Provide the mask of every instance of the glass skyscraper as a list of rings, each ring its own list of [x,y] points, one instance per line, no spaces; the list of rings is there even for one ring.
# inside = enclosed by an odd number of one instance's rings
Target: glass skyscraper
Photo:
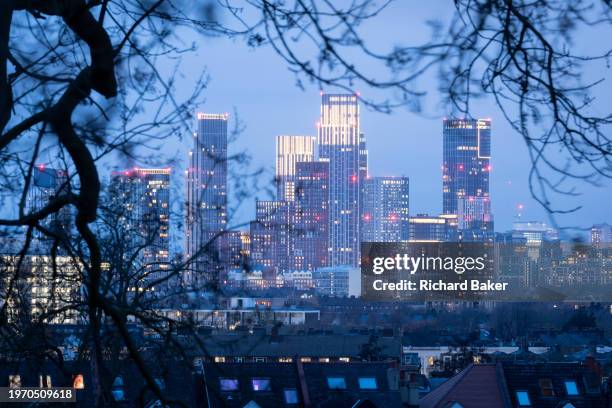
[[[277,199],[291,202],[294,201],[296,162],[309,162],[314,160],[315,150],[315,137],[311,136],[289,136],[283,135],[276,138],[276,169],[275,173],[277,185]]]
[[[293,208],[293,222],[291,258],[291,268],[295,270],[313,270],[328,265],[328,257],[329,237],[328,230],[329,208],[329,162],[316,161],[314,162],[297,162],[296,167],[295,202]]]
[[[487,119],[444,119],[443,127],[443,214],[452,215],[457,215],[460,231],[485,232],[492,232],[492,217],[490,209],[490,192],[489,188],[491,167],[490,163],[491,155],[491,121]]]
[[[263,279],[274,280],[278,273],[288,270],[289,264],[289,255],[292,230],[292,226],[290,218],[290,211],[291,203],[284,201],[257,200],[256,205],[256,220],[250,223],[251,246],[250,251],[251,261],[253,269],[262,271]]]
[[[227,151],[227,134],[228,114],[197,113],[198,127],[194,135],[194,147],[190,154],[190,165],[186,172],[187,184],[186,223],[186,255],[188,259],[205,257],[210,258],[217,249],[216,243],[227,227],[227,180],[228,174]]]
[[[136,167],[125,171],[113,172],[111,181],[110,190],[113,208],[117,211],[122,228],[131,234],[131,243],[137,249],[142,251],[137,258],[141,260],[145,273],[145,280],[150,281],[162,278],[169,268],[169,260],[170,180],[171,168],[140,168]]]
[[[399,242],[408,240],[409,204],[409,179],[405,177],[372,177],[365,179],[363,189],[363,209],[362,242]]]
[[[360,255],[360,128],[358,96],[349,94],[322,94],[321,115],[318,125],[318,136],[319,156],[320,160],[329,162],[329,266],[347,265],[359,266]]]

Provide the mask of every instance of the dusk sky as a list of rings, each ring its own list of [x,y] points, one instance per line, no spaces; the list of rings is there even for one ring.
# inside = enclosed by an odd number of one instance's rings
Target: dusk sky
[[[206,68],[211,80],[206,95],[207,102],[193,110],[208,112],[233,112],[235,108],[247,129],[233,149],[247,149],[253,158],[253,167],[265,166],[273,173],[275,136],[283,134],[315,135],[320,103],[319,88],[315,83],[302,90],[297,87],[294,74],[289,71],[283,60],[267,47],[250,49],[242,39],[204,38],[195,35],[182,37],[186,44],[194,42],[198,45],[197,53],[185,58],[178,91],[190,92],[189,86]],[[441,213],[442,118],[449,113],[439,104],[436,95],[437,85],[433,76],[420,82],[420,88],[427,90],[430,95],[424,114],[415,114],[401,108],[389,115],[374,112],[362,107],[361,127],[367,138],[370,176],[401,175],[410,177],[410,213]],[[528,186],[529,158],[521,136],[513,132],[491,100],[481,100],[473,106],[472,117],[492,118],[492,168],[491,195],[496,232],[510,229],[520,203],[524,205],[522,220],[549,221],[545,211],[531,198]],[[430,30],[425,21],[436,18],[448,18],[454,10],[452,2],[404,2],[397,3],[363,26],[361,32],[367,43],[384,52],[397,44],[419,43],[427,39]],[[600,188],[584,185],[578,187],[582,195],[576,199],[557,197],[553,203],[563,208],[582,204],[583,210],[557,219],[562,226],[590,227],[594,223],[611,222],[612,180],[605,180]],[[589,73],[589,80],[607,78],[596,92],[595,108],[598,113],[609,112],[612,105],[610,90],[610,68],[602,64]],[[182,142],[167,146],[164,153],[182,159],[183,171],[191,138],[186,137]],[[606,37],[600,32],[581,32],[575,45],[578,49]],[[253,217],[254,199],[240,215],[240,220]],[[362,96],[380,95],[381,91],[359,88]],[[365,68],[370,62],[364,59]]]

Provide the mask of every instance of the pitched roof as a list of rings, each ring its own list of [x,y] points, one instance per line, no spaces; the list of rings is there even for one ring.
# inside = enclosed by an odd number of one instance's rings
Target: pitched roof
[[[452,405],[453,402],[459,402],[466,407],[475,408],[482,408],[505,407],[504,389],[500,382],[496,366],[492,364],[484,364],[476,365],[472,364],[442,384],[420,400],[420,404],[421,408],[444,408]]]
[[[518,406],[517,390],[527,393],[531,406],[541,408],[557,408],[567,403],[571,403],[576,408],[604,407],[607,399],[601,389],[601,378],[594,366],[576,362],[533,362],[503,362],[492,364],[471,365],[432,391],[421,399],[421,408],[446,408],[456,402],[466,407],[475,408],[514,407]],[[569,381],[574,392],[565,385]]]

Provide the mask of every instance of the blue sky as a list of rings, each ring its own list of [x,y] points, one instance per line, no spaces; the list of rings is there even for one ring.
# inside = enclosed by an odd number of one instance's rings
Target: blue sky
[[[241,39],[205,38],[188,34],[182,37],[185,43],[195,42],[198,46],[198,52],[185,58],[181,78],[176,91],[190,93],[189,85],[206,69],[211,80],[206,92],[206,104],[194,108],[194,112],[233,112],[235,108],[247,128],[233,149],[247,149],[253,158],[253,166],[264,166],[273,171],[275,136],[282,134],[316,135],[315,123],[318,119],[320,99],[318,86],[313,84],[302,90],[295,85],[295,76],[287,68],[283,60],[267,47],[251,49]],[[370,157],[369,166],[371,175],[404,175],[410,177],[410,213],[439,213],[441,209],[442,118],[447,115],[446,110],[435,102],[436,87],[435,78],[429,77],[419,85],[433,95],[424,115],[418,115],[401,108],[389,115],[362,109],[361,128],[366,135]],[[473,106],[472,116],[492,118],[492,167],[491,196],[497,232],[510,229],[520,203],[524,205],[522,220],[547,220],[547,214],[530,196],[527,179],[529,168],[527,152],[520,135],[513,132],[491,100],[481,100]],[[430,30],[425,23],[428,19],[449,17],[453,11],[452,2],[402,2],[397,3],[364,26],[361,32],[367,43],[384,51],[395,45],[408,42],[417,43],[427,39]],[[579,186],[582,195],[576,199],[557,197],[554,203],[569,207],[580,203],[584,208],[578,212],[558,218],[562,225],[588,227],[594,223],[611,222],[612,182],[607,180],[605,185],[598,188],[584,185]],[[589,75],[608,79],[597,92],[596,108],[601,112],[611,111],[612,97],[609,93],[610,68],[602,64],[590,70]],[[182,142],[168,144],[164,153],[182,158],[185,167],[190,138],[184,138]],[[583,32],[577,38],[576,47],[585,47],[602,33]],[[252,217],[254,205],[251,201],[240,214],[236,222]],[[376,90],[359,89],[362,95],[378,94]]]

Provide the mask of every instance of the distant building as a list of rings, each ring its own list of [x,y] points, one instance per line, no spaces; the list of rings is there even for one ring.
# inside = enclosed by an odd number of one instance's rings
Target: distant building
[[[280,281],[278,286],[283,287],[290,288],[294,288],[298,290],[306,290],[314,288],[314,283],[311,271],[294,271],[290,272],[286,272],[279,276],[278,279]]]
[[[27,208],[28,212],[34,212],[40,210],[59,196],[69,193],[71,188],[68,177],[68,173],[64,170],[51,168],[41,164],[33,167],[32,180],[28,193]],[[58,211],[47,217],[40,225],[55,233],[66,234],[70,233],[72,215],[70,206],[64,206]],[[40,239],[44,238],[42,233],[36,231],[35,236]]]
[[[364,180],[363,199],[362,242],[400,242],[409,240],[409,179],[405,177],[371,177]]]
[[[16,255],[0,255],[0,265],[3,275],[0,279],[0,306],[6,310],[6,317],[9,322],[38,321],[53,324],[74,324],[79,323],[77,310],[82,301],[81,296],[81,287],[82,265],[71,256],[55,256],[32,254],[23,257]],[[11,282],[12,277],[18,278]],[[8,287],[13,288],[9,293]]]
[[[314,280],[315,291],[321,295],[337,297],[355,296],[357,297],[361,295],[361,277],[359,268],[345,266],[340,267],[332,267],[320,268],[312,272],[313,282]]]
[[[590,241],[591,243],[595,244],[608,243],[612,243],[612,226],[606,223],[601,224],[597,224],[591,228]]]
[[[559,239],[558,231],[554,228],[542,222],[532,221],[528,222],[513,222],[512,233],[513,237],[524,238],[528,244],[540,244],[544,241],[551,241]]]
[[[528,222],[513,222],[512,235],[515,238],[523,238],[528,249],[529,258],[535,261],[540,257],[540,251],[543,242],[548,242],[555,241],[559,239],[558,231],[555,229],[542,222],[532,221]]]
[[[141,261],[146,270],[142,273],[144,279],[150,282],[163,277],[168,272],[170,259],[169,248],[170,196],[170,180],[171,168],[140,168],[136,167],[128,170],[113,172],[110,187],[110,192],[112,205],[120,214],[119,220],[121,227],[125,229],[126,238],[129,233],[129,242],[133,249],[142,252],[137,258]]]
[[[477,240],[493,235],[493,222],[491,214],[491,207],[489,197],[469,197],[467,198],[462,198],[458,200],[458,230],[464,233],[472,233],[473,240]]]
[[[296,162],[295,185],[295,202],[292,208],[292,220],[293,228],[291,234],[290,268],[294,270],[312,270],[328,265],[329,255],[329,162],[315,161],[317,162]]]
[[[290,218],[290,203],[283,201],[256,201],[256,220],[250,223],[251,248],[250,252],[252,268],[262,270],[264,279],[275,279],[277,274],[289,269],[289,257],[291,240],[291,236],[293,229]]]
[[[197,258],[190,269],[196,271],[198,275],[205,270],[212,271],[207,274],[218,273],[221,268],[210,263],[219,264],[214,258],[218,258],[218,245],[217,240],[227,228],[227,184],[228,174],[227,151],[227,134],[228,114],[197,113],[198,128],[194,135],[193,148],[189,154],[189,166],[186,173],[187,191],[185,232],[186,236],[186,255],[188,259]],[[209,279],[213,276],[202,276],[202,279]],[[191,275],[188,280],[192,279]]]
[[[494,245],[496,263],[494,263],[495,271],[495,276],[499,276],[505,282],[509,282],[511,286],[522,287],[529,287],[536,283],[534,273],[535,266],[528,256],[528,252],[529,248],[526,243],[527,241],[524,237],[518,236],[514,236],[511,231],[506,233],[497,233],[495,236],[495,247]]]
[[[487,119],[444,119],[443,127],[443,213],[458,215],[460,221],[459,230],[476,231],[484,231],[492,234],[493,228],[493,220],[490,208],[490,192],[489,188],[491,167],[490,163],[491,155],[491,121]]]
[[[248,264],[250,255],[250,248],[251,242],[250,233],[247,231],[225,231],[219,239],[219,247],[220,259],[223,267],[226,271],[225,275],[231,270],[241,270],[250,267]]]
[[[418,214],[409,218],[409,241],[414,242],[438,242],[445,241],[447,238],[449,219],[441,216],[430,216],[427,214]]]
[[[360,261],[360,231],[360,163],[363,164],[363,154],[360,161],[360,128],[358,96],[353,94],[322,94],[321,116],[318,126],[318,142],[320,159],[329,162],[330,175],[329,190],[329,245],[330,251],[329,264],[333,266],[345,265],[358,266]]]
[[[309,136],[287,136],[283,135],[276,138],[276,170],[275,170],[277,186],[277,199],[283,201],[294,202],[296,167],[296,163],[301,162],[310,162],[314,160],[315,148],[315,137]]]

